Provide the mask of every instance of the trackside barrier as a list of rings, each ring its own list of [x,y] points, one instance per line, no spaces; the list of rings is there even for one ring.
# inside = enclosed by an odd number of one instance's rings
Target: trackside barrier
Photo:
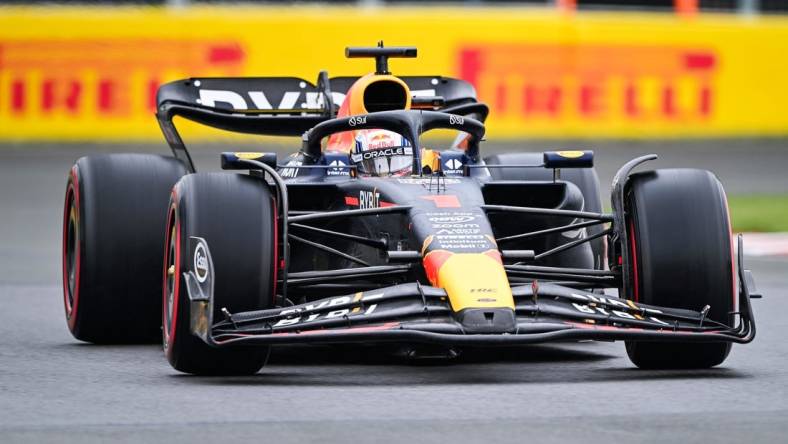
[[[314,81],[320,68],[334,75],[358,75],[372,70],[368,60],[344,59],[344,46],[371,45],[383,38],[387,45],[418,45],[418,60],[393,60],[390,67],[396,75],[440,74],[468,79],[491,108],[487,137],[497,139],[531,137],[548,138],[586,137],[619,138],[759,136],[788,134],[788,81],[788,18],[768,17],[746,19],[739,16],[577,12],[566,14],[554,9],[409,7],[405,8],[291,7],[193,7],[182,9],[151,8],[51,7],[0,7],[0,140],[160,140],[161,136],[153,115],[156,87],[163,82],[189,76],[245,76],[294,75]]]

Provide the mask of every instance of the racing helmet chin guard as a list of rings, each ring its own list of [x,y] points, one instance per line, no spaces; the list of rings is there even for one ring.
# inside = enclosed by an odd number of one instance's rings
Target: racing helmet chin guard
[[[362,176],[387,177],[397,177],[410,176],[413,172],[413,161],[414,157],[413,148],[409,141],[404,136],[391,131],[379,129],[359,130],[355,135],[355,144],[350,158],[356,166],[358,174]]]

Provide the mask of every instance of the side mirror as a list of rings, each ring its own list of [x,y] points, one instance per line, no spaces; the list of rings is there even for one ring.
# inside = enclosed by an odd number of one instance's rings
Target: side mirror
[[[250,170],[255,169],[254,165],[248,162],[244,162],[244,160],[250,160],[264,163],[272,168],[277,168],[277,157],[276,153],[248,152],[223,152],[221,155],[221,168],[224,170]]]
[[[593,160],[594,156],[593,151],[545,151],[543,157],[544,167],[553,169],[564,168],[590,168],[594,166]]]

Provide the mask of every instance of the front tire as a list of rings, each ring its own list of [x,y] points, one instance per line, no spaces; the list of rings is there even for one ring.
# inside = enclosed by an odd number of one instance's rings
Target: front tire
[[[222,173],[190,174],[181,179],[172,190],[166,232],[162,313],[164,350],[169,363],[178,371],[199,375],[244,375],[256,373],[263,365],[269,348],[257,347],[212,348],[190,332],[190,306],[183,273],[190,269],[188,262],[189,238],[193,236],[204,238],[210,250],[214,265],[214,319],[222,319],[219,310],[224,307],[232,313],[270,308],[274,304],[276,253],[276,205],[264,180],[243,175]]]
[[[731,325],[735,302],[735,289],[730,227],[726,197],[721,184],[712,173],[704,170],[680,169],[666,169],[634,174],[630,178],[626,203],[629,251],[632,257],[632,290],[624,292],[627,297],[646,304],[699,311],[706,305],[710,306],[709,319]],[[630,360],[640,368],[658,369],[673,368],[709,368],[720,364],[728,357],[731,343],[691,343],[626,341],[626,349]]]
[[[172,157],[138,154],[112,154],[79,158],[69,173],[64,204],[62,258],[64,305],[67,324],[74,337],[82,341],[101,343],[156,342],[161,337],[159,317],[160,271],[163,235],[161,228],[165,223],[169,190],[187,170],[182,163]]]

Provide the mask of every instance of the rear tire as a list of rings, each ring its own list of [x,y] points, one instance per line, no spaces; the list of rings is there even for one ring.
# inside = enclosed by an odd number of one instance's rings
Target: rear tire
[[[632,289],[623,293],[628,297],[646,304],[700,311],[706,305],[710,306],[709,319],[731,325],[735,303],[735,292],[731,237],[726,196],[721,184],[713,174],[704,170],[680,169],[666,169],[634,174],[629,180],[626,206],[628,215],[629,246],[633,259]],[[630,360],[640,368],[658,369],[673,368],[709,368],[720,364],[726,359],[731,347],[730,343],[627,342],[626,349]]]
[[[213,348],[189,331],[190,307],[183,272],[188,269],[188,246],[190,236],[204,237],[210,250],[214,266],[214,319],[221,319],[221,308],[226,307],[231,313],[271,308],[274,302],[276,254],[275,222],[276,206],[267,185],[263,180],[244,175],[221,173],[190,174],[182,178],[172,190],[166,232],[162,316],[164,328],[164,350],[169,363],[178,371],[199,375],[243,375],[254,374],[263,366],[268,353],[268,348],[258,347]]]
[[[131,154],[113,154],[83,157],[76,162],[69,173],[65,199],[63,223],[63,285],[66,320],[70,331],[79,340],[96,343],[156,342],[160,339],[159,296],[161,291],[160,270],[163,235],[161,228],[165,223],[169,191],[177,180],[187,172],[185,166],[174,158],[155,155]]]

